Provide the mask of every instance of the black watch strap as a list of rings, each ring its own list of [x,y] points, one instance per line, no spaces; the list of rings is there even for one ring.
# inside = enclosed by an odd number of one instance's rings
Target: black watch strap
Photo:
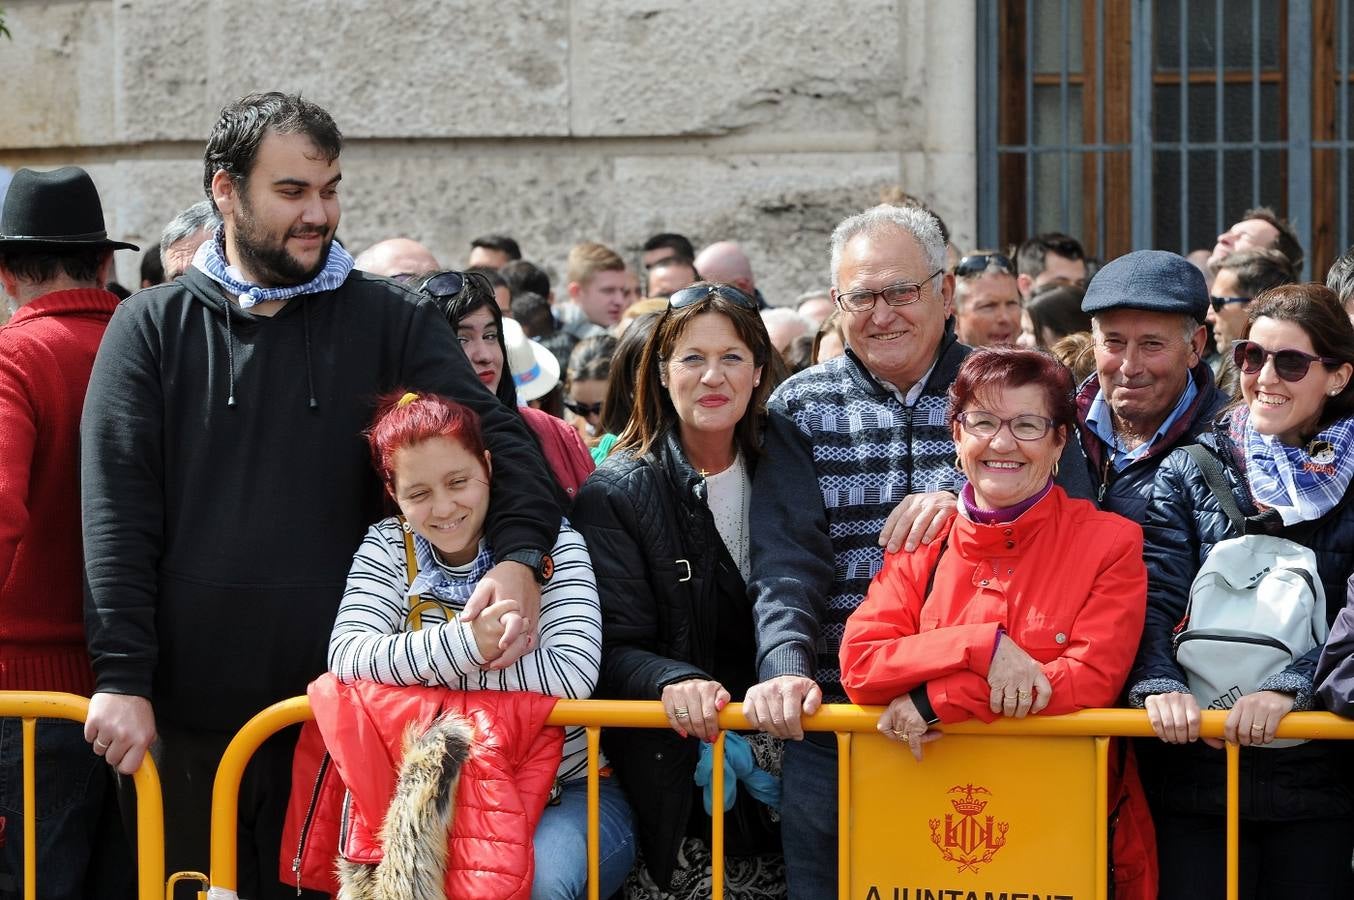
[[[521,549],[504,554],[499,561],[511,561],[521,563],[531,569],[534,577],[538,584],[545,584],[553,574],[554,570],[553,558],[547,553],[538,550],[526,549]]]
[[[925,720],[928,726],[938,724],[941,719],[936,714],[929,700],[926,685],[922,684],[912,690],[909,695],[913,702],[918,712]]]

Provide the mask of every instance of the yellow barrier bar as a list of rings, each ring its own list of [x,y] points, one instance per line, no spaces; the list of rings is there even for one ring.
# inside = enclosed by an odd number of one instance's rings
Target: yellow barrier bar
[[[1239,745],[1228,742],[1225,746],[1227,767],[1226,778],[1226,857],[1227,873],[1226,892],[1227,900],[1238,900],[1239,882]]]
[[[142,900],[161,900],[164,886],[164,845],[163,811],[158,774],[148,754],[132,779],[137,793],[137,829],[138,897]],[[24,718],[26,733],[29,719],[54,718],[83,722],[87,718],[89,699],[75,695],[56,692],[0,691],[0,717]],[[35,848],[29,846],[26,825],[25,832],[25,865],[26,885],[34,885]],[[25,803],[29,801],[28,784],[29,773],[27,762],[34,750],[25,732]]]
[[[306,697],[298,697],[277,703],[253,717],[232,740],[218,769],[213,794],[211,868],[211,885],[230,890],[237,889],[236,825],[239,783],[246,763],[262,742],[281,728],[313,718]],[[947,734],[1088,737],[1150,737],[1154,733],[1141,710],[1099,709],[1050,718],[1002,719],[991,723],[971,722],[940,726]],[[874,734],[883,707],[860,707],[846,704],[822,707],[817,714],[804,720],[806,731],[837,732],[839,793],[839,899],[849,897],[850,777],[850,742],[852,733]],[[593,750],[596,730],[607,727],[668,727],[667,717],[658,701],[560,700],[546,722],[551,725],[588,727],[591,781],[597,761]],[[1354,740],[1354,722],[1330,714],[1305,712],[1286,715],[1275,734],[1281,738]],[[1237,880],[1237,745],[1228,745],[1228,866],[1229,900],[1235,900]],[[145,874],[163,870],[162,813],[158,806],[152,811],[161,843],[149,852],[145,833],[152,825],[144,816],[140,821],[139,840],[142,851],[142,898],[158,896],[145,890]],[[597,790],[589,783],[589,881],[596,886]],[[53,715],[74,718],[65,707],[26,706],[21,713],[0,694],[0,715]],[[1201,714],[1200,736],[1221,738],[1227,712],[1207,710]],[[731,705],[717,716],[721,729],[749,729],[740,707]],[[137,772],[138,792],[152,785],[158,793],[158,778],[148,764]],[[716,749],[715,783],[722,792],[722,745]],[[1096,743],[1103,788],[1107,749]],[[1107,832],[1098,827],[1098,854],[1106,854]],[[148,852],[157,854],[155,868],[146,866]],[[712,857],[716,845],[712,827]],[[1102,886],[1100,896],[1106,896],[1107,885]]]
[[[600,900],[600,771],[599,767],[600,755],[600,728],[589,726],[586,730],[588,757],[587,822],[588,890],[589,900]]]
[[[25,887],[24,892],[26,900],[36,900],[36,837],[37,817],[34,813],[36,807],[36,718],[26,717],[22,720],[23,786],[24,829],[23,834]]]
[[[714,744],[712,761],[711,852],[711,864],[713,900],[724,900],[724,865],[725,819],[723,802],[724,792],[724,768],[725,732],[721,730]]]
[[[849,840],[851,829],[850,805],[851,801],[850,782],[850,756],[852,736],[850,732],[837,732],[836,737],[837,743],[838,789],[838,900],[849,900],[851,879]],[[787,802],[783,795],[782,802]]]
[[[237,828],[239,789],[244,770],[253,754],[264,741],[282,728],[312,719],[308,698],[301,696],[276,703],[257,714],[246,723],[230,742],[218,767],[213,787],[211,821],[210,885],[234,892],[238,886],[237,863]]]
[[[1096,856],[1096,897],[1100,900],[1107,900],[1108,896],[1108,775],[1110,739],[1105,737],[1096,737],[1096,799],[1095,812],[1096,834],[1095,850]]]

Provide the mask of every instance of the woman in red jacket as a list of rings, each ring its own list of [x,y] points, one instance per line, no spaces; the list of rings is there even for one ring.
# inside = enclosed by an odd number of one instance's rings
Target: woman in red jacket
[[[949,393],[957,464],[969,482],[961,492],[959,511],[942,538],[914,551],[888,554],[864,601],[848,621],[840,653],[845,691],[855,703],[888,705],[877,726],[882,734],[906,744],[920,761],[923,744],[939,738],[938,723],[1043,713],[1053,715],[1116,703],[1136,652],[1145,614],[1146,586],[1141,527],[1125,518],[1099,511],[1088,501],[1070,499],[1053,481],[1057,462],[1075,420],[1070,373],[1041,351],[996,348],[974,352],[964,363]],[[1143,833],[1132,856],[1149,865],[1150,825],[1140,805]],[[1121,856],[1122,817],[1115,848],[1117,870],[1131,868]],[[1134,776],[1128,776],[1136,800],[1142,799]]]

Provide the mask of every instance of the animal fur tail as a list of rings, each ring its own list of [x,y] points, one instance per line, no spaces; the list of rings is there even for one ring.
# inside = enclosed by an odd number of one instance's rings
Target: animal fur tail
[[[421,736],[415,736],[412,727],[404,737],[405,748],[396,789],[380,833],[384,854],[381,863],[373,865],[339,861],[340,900],[445,900],[444,882],[447,859],[449,830],[454,810],[454,798],[461,771],[470,751],[473,731],[467,720],[449,713],[434,721]]]

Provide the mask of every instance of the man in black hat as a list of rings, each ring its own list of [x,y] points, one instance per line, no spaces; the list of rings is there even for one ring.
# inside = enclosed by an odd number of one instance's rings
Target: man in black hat
[[[378,396],[397,390],[431,391],[457,399],[478,412],[496,468],[487,531],[496,560],[460,619],[472,618],[486,599],[516,599],[531,623],[560,520],[551,478],[522,420],[485,389],[458,348],[455,335],[432,302],[389,281],[359,272],[338,242],[341,134],[327,111],[299,96],[268,93],[249,95],[222,110],[204,155],[204,188],[224,221],[177,282],[140,291],[114,314],[94,369],[81,430],[89,643],[97,682],[87,723],[108,762],[126,774],[135,770],[155,736],[167,818],[166,859],[169,870],[207,870],[210,790],[217,763],[231,736],[248,718],[277,700],[300,694],[325,669],[330,632],[355,550],[367,528],[383,516],[383,492],[361,433],[370,424]],[[278,877],[278,852],[295,736],[281,735],[257,751],[241,789],[239,894],[250,898],[296,896]],[[514,630],[491,665],[499,668],[521,655],[531,638]]]
[[[95,682],[84,640],[80,511],[78,493],[78,424],[94,357],[119,298],[102,288],[112,273],[114,249],[138,249],[107,238],[99,195],[88,173],[73,166],[50,172],[17,171],[0,214],[0,287],[17,310],[0,335],[0,581],[0,690],[59,691],[90,697]],[[130,896],[133,884],[131,856],[118,819],[113,778],[84,738],[81,722],[43,719],[37,729],[37,895],[58,898]],[[0,896],[22,895],[23,853],[22,749],[20,719],[0,722],[0,821],[7,837],[0,852]]]
[[[1210,366],[1202,360],[1208,335],[1204,326],[1210,298],[1201,272],[1178,254],[1154,250],[1132,252],[1105,265],[1089,283],[1081,309],[1092,317],[1096,371],[1078,390],[1077,403],[1080,438],[1087,461],[1087,473],[1102,507],[1142,523],[1157,466],[1176,447],[1192,443],[1228,400],[1216,386]]]

